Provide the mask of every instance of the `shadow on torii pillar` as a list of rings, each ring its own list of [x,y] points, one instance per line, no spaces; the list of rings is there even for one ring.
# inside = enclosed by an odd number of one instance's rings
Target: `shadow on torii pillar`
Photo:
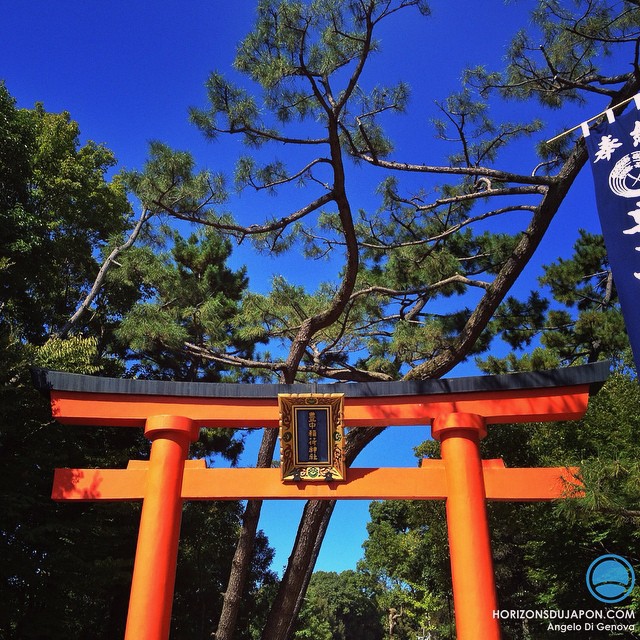
[[[608,362],[551,371],[422,381],[330,384],[256,385],[165,382],[102,378],[34,369],[35,384],[50,395],[53,418],[64,424],[139,427],[152,442],[149,461],[130,461],[128,469],[55,469],[52,497],[56,500],[143,500],[125,636],[126,640],[164,640],[169,637],[182,506],[183,500],[284,499],[445,499],[458,640],[497,640],[500,636],[499,620],[493,616],[497,603],[485,500],[541,501],[581,495],[577,468],[506,468],[501,460],[480,460],[479,442],[486,434],[487,425],[580,419],[586,411],[589,397],[609,376]],[[302,428],[284,419],[281,442],[293,438],[296,449],[283,469],[208,469],[204,460],[187,460],[189,445],[198,439],[200,428],[274,428],[282,425],[282,416],[302,405]],[[431,425],[433,437],[441,442],[441,460],[425,459],[419,468],[342,468],[341,463],[341,427]]]

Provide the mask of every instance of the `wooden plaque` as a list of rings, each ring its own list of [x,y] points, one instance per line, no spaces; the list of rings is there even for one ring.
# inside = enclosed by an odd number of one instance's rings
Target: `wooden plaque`
[[[278,394],[280,414],[281,472],[283,481],[338,481],[345,480],[345,468],[343,450],[344,439],[343,420],[344,394]]]

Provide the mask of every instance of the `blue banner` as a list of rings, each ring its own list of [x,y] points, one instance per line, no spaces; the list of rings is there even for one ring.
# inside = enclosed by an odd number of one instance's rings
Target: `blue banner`
[[[585,138],[589,152],[595,187],[597,207],[612,273],[618,294],[637,369],[640,374],[640,149],[640,110],[633,108],[628,112],[614,119],[611,114],[607,121],[593,128]]]

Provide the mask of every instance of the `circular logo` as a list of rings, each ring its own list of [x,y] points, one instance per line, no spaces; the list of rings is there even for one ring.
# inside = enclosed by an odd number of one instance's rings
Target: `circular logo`
[[[614,166],[610,173],[609,180],[609,186],[612,192],[617,195],[628,198],[636,198],[640,196],[640,152],[636,152],[623,156]]]
[[[635,585],[635,573],[629,561],[622,557],[614,554],[606,554],[599,557],[591,563],[586,574],[586,583],[590,593],[598,600],[605,603],[617,603],[629,596]]]

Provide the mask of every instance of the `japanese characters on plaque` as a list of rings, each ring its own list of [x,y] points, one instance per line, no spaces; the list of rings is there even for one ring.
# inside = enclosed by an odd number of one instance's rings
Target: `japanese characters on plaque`
[[[345,479],[345,467],[343,451],[344,436],[343,429],[343,402],[344,394],[279,394],[278,398],[280,413],[280,446],[282,479],[286,481],[337,481]]]
[[[589,130],[586,125],[582,126],[589,152],[595,187],[597,207],[608,256],[634,356],[636,367],[640,369],[640,315],[637,310],[640,296],[640,101],[636,95],[636,107],[632,107],[629,112],[615,118],[609,111],[607,121]]]

